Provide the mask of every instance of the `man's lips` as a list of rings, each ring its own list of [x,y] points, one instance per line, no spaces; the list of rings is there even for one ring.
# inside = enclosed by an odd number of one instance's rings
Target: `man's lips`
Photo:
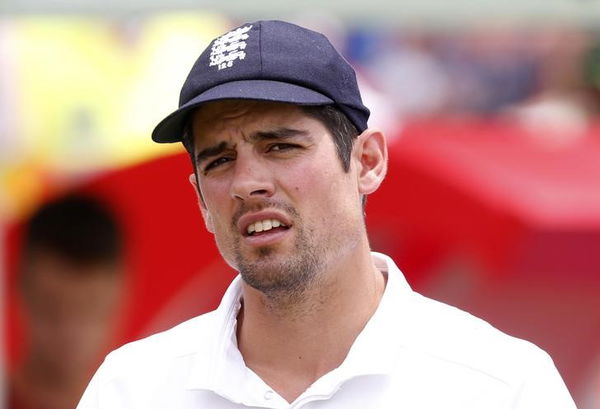
[[[236,224],[241,235],[245,237],[259,235],[267,231],[276,231],[290,228],[292,224],[288,217],[284,214],[275,210],[263,210],[263,211],[247,213],[240,217]]]

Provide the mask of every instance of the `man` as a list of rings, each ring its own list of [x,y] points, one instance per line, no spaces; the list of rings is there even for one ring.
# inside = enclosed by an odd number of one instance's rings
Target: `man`
[[[225,260],[241,273],[229,288],[217,310],[184,323],[168,331],[125,346],[109,355],[86,391],[79,408],[351,408],[571,408],[575,407],[550,358],[535,346],[500,333],[486,323],[463,312],[413,293],[391,258],[370,252],[364,220],[365,197],[376,190],[386,174],[387,154],[384,135],[367,127],[369,111],[362,103],[353,70],[322,35],[278,20],[247,23],[214,40],[196,62],[181,90],[180,107],[155,128],[152,139],[159,142],[183,141],[191,156],[195,174],[191,176],[205,223]]]
[[[69,409],[76,405],[98,362],[105,353],[115,321],[114,314],[121,286],[122,246],[121,230],[111,211],[92,197],[70,194],[44,204],[34,212],[26,225],[21,254],[19,289],[22,300],[27,344],[24,349],[23,359],[11,375],[7,409],[45,408],[50,409]]]

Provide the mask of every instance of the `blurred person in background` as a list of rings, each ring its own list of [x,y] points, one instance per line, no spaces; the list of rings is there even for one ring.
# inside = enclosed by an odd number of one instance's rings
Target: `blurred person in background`
[[[69,194],[44,204],[35,211],[26,224],[19,267],[19,289],[23,310],[26,341],[23,357],[9,378],[8,409],[69,409],[74,407],[108,345],[115,321],[115,308],[118,304],[122,278],[123,243],[120,228],[114,216],[104,204],[91,197],[75,194]]]
[[[531,54],[535,55],[539,66],[535,91],[528,97],[505,110],[508,117],[514,119],[532,132],[540,142],[550,147],[568,146],[578,142],[580,138],[586,137],[588,128],[598,115],[598,52],[594,44],[594,37],[591,33],[576,27],[563,26],[543,28],[532,35],[528,45]]]

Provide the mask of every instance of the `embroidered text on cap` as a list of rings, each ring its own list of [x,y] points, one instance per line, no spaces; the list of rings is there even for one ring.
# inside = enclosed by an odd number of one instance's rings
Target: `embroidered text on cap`
[[[235,60],[238,59],[243,60],[246,55],[245,50],[247,43],[243,40],[247,40],[249,36],[247,33],[252,27],[252,25],[248,25],[231,31],[217,38],[214,42],[211,49],[210,60],[209,66],[217,66],[219,70],[232,67]]]

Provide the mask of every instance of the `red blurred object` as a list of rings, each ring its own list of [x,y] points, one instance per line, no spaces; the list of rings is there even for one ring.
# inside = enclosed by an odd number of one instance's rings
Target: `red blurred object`
[[[589,133],[565,146],[545,145],[543,138],[513,124],[480,120],[442,120],[410,124],[390,146],[390,166],[388,178],[369,202],[368,221],[375,228],[393,225],[393,231],[401,236],[416,253],[406,252],[397,255],[405,259],[415,280],[419,280],[430,264],[449,251],[468,253],[487,272],[495,274],[563,274],[566,267],[575,274],[597,277],[600,270],[600,126],[590,128]],[[430,249],[427,255],[420,255],[426,248]],[[382,247],[391,247],[388,240]]]

